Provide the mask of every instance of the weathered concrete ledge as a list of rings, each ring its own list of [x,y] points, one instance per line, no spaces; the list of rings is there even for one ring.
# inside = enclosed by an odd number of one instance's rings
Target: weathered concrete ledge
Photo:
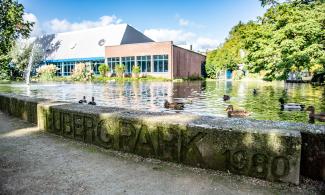
[[[200,167],[226,171],[260,178],[272,181],[279,181],[299,184],[300,169],[305,176],[324,180],[324,154],[325,126],[265,121],[208,117],[193,115],[157,113],[118,108],[82,105],[65,102],[59,102],[8,94],[0,94],[0,110],[10,114],[38,124],[40,128],[53,133],[103,147],[137,154],[146,157],[151,157]]]

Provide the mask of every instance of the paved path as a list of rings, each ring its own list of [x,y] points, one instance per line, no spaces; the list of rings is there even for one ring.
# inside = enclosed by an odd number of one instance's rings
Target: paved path
[[[325,191],[325,184],[304,179],[300,186],[267,182],[252,178],[208,170],[198,169],[151,159],[145,159],[134,155],[105,150],[72,140],[67,139],[38,130],[35,126],[15,118],[9,117],[0,112],[0,194],[320,194]]]

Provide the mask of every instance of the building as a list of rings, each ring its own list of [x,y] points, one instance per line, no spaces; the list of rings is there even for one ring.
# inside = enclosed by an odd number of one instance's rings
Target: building
[[[141,72],[142,74],[157,77],[161,77],[170,79],[192,77],[200,77],[202,68],[205,64],[206,56],[184,48],[174,45],[172,41],[167,42],[152,42],[142,43],[128,44],[112,46],[107,46],[105,50],[105,57],[110,68],[113,72],[115,67],[118,64],[124,64],[126,68],[126,73],[131,73],[133,65],[137,65],[140,66]]]
[[[71,74],[75,64],[83,62],[91,65],[96,75],[98,73],[98,68],[99,64],[105,63],[104,52],[105,54],[105,46],[110,45],[117,45],[148,42],[154,41],[132,27],[126,24],[120,24],[118,25],[112,25],[84,30],[48,35],[43,36],[39,39],[45,54],[45,58],[44,60],[46,64],[55,64],[59,69],[57,73],[58,76],[67,76]]]
[[[99,74],[98,70],[99,64],[106,63],[110,66],[110,71],[114,74],[116,64],[123,64],[126,66],[125,71],[126,75],[131,74],[133,66],[138,65],[141,67],[141,74],[172,79],[192,76],[197,77],[201,76],[201,68],[205,63],[205,56],[188,49],[183,48],[175,45],[171,42],[155,42],[129,25],[125,24],[120,24],[83,30],[42,36],[38,40],[45,54],[43,61],[47,64],[53,64],[58,67],[57,76],[70,76],[77,63],[85,63],[91,66],[95,74]]]

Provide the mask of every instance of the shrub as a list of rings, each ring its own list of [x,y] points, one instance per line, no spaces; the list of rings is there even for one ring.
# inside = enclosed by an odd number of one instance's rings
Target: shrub
[[[136,65],[132,67],[132,73],[139,74],[141,72],[140,67],[141,66]]]
[[[55,65],[49,64],[51,65],[44,65],[36,69],[37,73],[41,80],[52,80],[54,77],[56,73],[56,72],[58,69]]]
[[[136,65],[132,67],[132,77],[135,78],[139,78],[139,75],[141,71],[140,68],[140,66]]]
[[[87,81],[92,80],[93,74],[93,72],[90,66],[88,66],[84,63],[80,63],[76,64],[71,76],[73,80],[78,81]]]
[[[98,71],[99,71],[101,76],[104,77],[106,76],[109,71],[109,66],[106,64],[102,64],[98,67]]]
[[[117,77],[123,77],[124,75],[125,68],[123,64],[120,64],[115,66],[115,70]]]

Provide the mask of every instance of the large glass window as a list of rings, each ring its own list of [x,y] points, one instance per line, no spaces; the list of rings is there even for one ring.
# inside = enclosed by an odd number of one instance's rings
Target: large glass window
[[[75,66],[75,63],[77,62],[72,61],[70,62],[63,62],[63,67],[64,65],[63,72],[62,76],[67,76],[71,75],[73,70]]]
[[[153,56],[154,60],[154,72],[168,72],[168,55],[155,55]]]
[[[137,65],[140,66],[141,72],[151,72],[151,56],[137,56]]]
[[[119,64],[120,64],[120,58],[118,57],[114,57],[112,58],[107,58],[107,62],[110,69],[111,73],[115,73],[115,66]]]
[[[122,57],[121,62],[122,60],[122,63],[125,67],[125,71],[126,73],[130,73],[132,72],[132,68],[134,65],[135,63],[133,55],[132,57]]]

